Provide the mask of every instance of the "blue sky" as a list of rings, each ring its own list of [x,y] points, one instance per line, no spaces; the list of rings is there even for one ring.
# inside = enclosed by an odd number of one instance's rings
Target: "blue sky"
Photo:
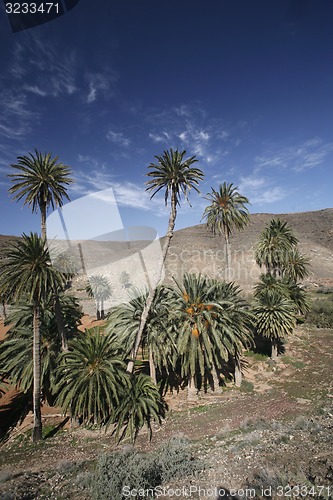
[[[162,195],[150,201],[145,189],[147,167],[154,157],[170,147],[187,150],[188,156],[196,155],[206,179],[200,184],[201,196],[191,192],[192,209],[183,203],[178,216],[176,229],[199,223],[206,204],[204,195],[224,181],[233,182],[251,202],[250,212],[278,213],[314,210],[332,207],[333,167],[333,3],[329,0],[153,0],[113,2],[80,0],[79,4],[64,16],[41,26],[13,34],[2,5],[0,9],[0,214],[0,234],[19,234],[39,229],[39,217],[8,196],[10,181],[6,177],[17,157],[35,149],[50,152],[71,168],[76,182],[69,191],[71,199],[112,187],[124,225],[145,225],[155,227],[161,235],[165,234],[168,217]]]

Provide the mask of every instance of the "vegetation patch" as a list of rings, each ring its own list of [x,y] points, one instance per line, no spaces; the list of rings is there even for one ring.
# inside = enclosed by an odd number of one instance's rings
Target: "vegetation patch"
[[[204,464],[201,460],[194,458],[190,442],[185,436],[175,436],[161,446],[156,451],[149,453],[139,453],[134,448],[126,447],[121,451],[106,455],[101,456],[97,462],[96,472],[93,481],[94,484],[93,489],[94,497],[98,500],[121,500],[129,496],[130,490],[151,490],[150,496],[154,496],[153,492],[157,486],[172,480],[179,479],[190,476],[204,468]]]

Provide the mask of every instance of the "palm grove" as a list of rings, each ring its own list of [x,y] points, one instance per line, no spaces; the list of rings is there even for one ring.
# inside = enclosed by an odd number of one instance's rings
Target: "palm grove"
[[[0,377],[31,397],[34,420],[32,438],[34,442],[42,439],[41,404],[45,401],[62,407],[63,411],[85,425],[111,426],[118,441],[126,436],[134,441],[140,429],[146,425],[151,436],[153,422],[161,423],[167,409],[163,395],[169,386],[187,387],[189,398],[196,398],[199,391],[220,390],[226,369],[238,387],[241,383],[243,353],[252,346],[256,335],[265,336],[272,344],[272,358],[276,358],[282,338],[291,333],[299,316],[304,315],[308,308],[305,292],[298,283],[308,274],[308,260],[299,252],[295,235],[286,223],[273,219],[261,235],[255,250],[256,263],[265,270],[255,287],[252,301],[246,301],[239,287],[230,280],[232,233],[243,229],[249,222],[248,201],[233,184],[224,183],[207,194],[208,205],[203,214],[207,227],[217,237],[223,238],[226,246],[226,281],[205,275],[185,273],[172,287],[160,282],[156,289],[138,291],[126,280],[128,301],[111,309],[105,318],[104,303],[112,294],[112,286],[104,276],[91,277],[86,286],[87,293],[96,299],[97,319],[105,319],[102,326],[91,328],[82,333],[78,329],[82,312],[79,302],[68,289],[68,283],[80,267],[68,256],[60,255],[67,263],[62,272],[52,266],[46,243],[46,217],[48,209],[62,206],[65,199],[69,200],[67,189],[73,181],[71,170],[49,154],[36,151],[26,156],[20,156],[9,177],[13,183],[9,191],[15,200],[22,201],[41,216],[41,236],[35,233],[25,234],[5,246],[0,259],[0,292],[6,324],[11,326],[0,346]],[[186,151],[170,150],[156,157],[157,162],[148,166],[147,190],[152,198],[160,193],[164,195],[165,206],[170,205],[169,221],[163,251],[163,266],[166,261],[182,197],[188,204],[191,189],[199,192],[199,184],[205,175],[196,165],[196,156],[185,158]],[[8,315],[5,307],[10,304]]]

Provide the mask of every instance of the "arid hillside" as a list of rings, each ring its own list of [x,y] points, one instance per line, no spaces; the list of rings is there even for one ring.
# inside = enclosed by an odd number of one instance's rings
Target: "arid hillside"
[[[231,278],[248,294],[261,272],[254,259],[254,248],[262,231],[272,218],[278,218],[289,223],[299,241],[301,252],[308,256],[311,263],[310,274],[305,283],[315,286],[333,286],[333,208],[318,211],[286,214],[251,214],[250,223],[243,231],[234,233],[231,238]],[[93,315],[94,305],[83,291],[86,275],[102,274],[108,278],[113,288],[112,299],[105,304],[106,309],[116,302],[121,302],[127,299],[128,287],[124,286],[120,276],[125,272],[129,275],[129,284],[142,288],[147,284],[147,278],[152,282],[159,268],[160,248],[158,241],[137,241],[125,242],[117,235],[104,235],[103,239],[71,242],[71,249],[76,255],[77,261],[83,263],[84,269],[80,271],[77,279],[73,283],[78,295],[82,299],[85,312]],[[165,283],[174,283],[173,279],[180,280],[183,272],[205,273],[216,278],[225,279],[226,261],[226,250],[223,236],[213,236],[203,223],[201,224],[176,231],[172,240],[166,264]],[[0,236],[0,250],[12,236]],[[60,246],[67,250],[68,242],[60,242]],[[163,246],[164,237],[160,242]],[[110,241],[113,237],[117,241]]]
[[[284,214],[252,214],[249,225],[243,231],[234,233],[231,238],[232,279],[248,291],[261,272],[254,259],[254,248],[262,231],[272,218],[279,218],[283,221],[288,221],[299,241],[299,245],[301,252],[307,255],[311,263],[310,275],[305,282],[320,285],[333,285],[333,208],[318,211]],[[184,271],[195,272],[202,272],[215,277],[225,278],[226,259],[224,237],[214,235],[202,224],[177,231],[173,238],[167,263],[167,277],[174,276],[177,280]]]

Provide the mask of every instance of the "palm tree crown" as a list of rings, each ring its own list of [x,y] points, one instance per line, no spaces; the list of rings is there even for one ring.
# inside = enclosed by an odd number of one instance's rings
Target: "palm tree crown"
[[[1,274],[0,283],[2,289],[10,296],[16,299],[26,296],[30,300],[39,302],[48,295],[50,291],[58,288],[64,284],[64,276],[53,267],[44,240],[35,233],[30,233],[30,235],[23,234],[21,239],[9,244],[5,251],[0,263],[0,270]]]
[[[203,174],[200,169],[191,167],[192,164],[199,161],[193,156],[183,161],[183,159],[186,154],[185,150],[181,152],[177,150],[170,149],[170,151],[164,151],[163,156],[154,156],[158,160],[158,164],[151,163],[148,168],[153,169],[147,175],[152,178],[147,183],[147,191],[153,192],[151,198],[155,196],[161,189],[165,188],[165,202],[166,206],[170,194],[171,200],[180,206],[180,197],[182,192],[189,204],[188,194],[191,188],[198,192],[198,182],[203,179]]]
[[[35,149],[35,154],[31,153],[27,156],[18,156],[18,164],[13,164],[10,166],[18,172],[8,175],[15,183],[9,190],[10,194],[14,194],[14,199],[19,200],[24,199],[24,204],[31,206],[33,212],[41,211],[42,221],[42,237],[46,238],[46,231],[45,227],[46,213],[49,206],[53,208],[63,206],[63,198],[70,200],[65,187],[74,181],[70,176],[71,173],[69,167],[58,161],[58,157],[52,158],[50,153],[42,153]]]
[[[251,335],[250,331],[251,317],[245,306],[245,302],[240,297],[238,287],[231,283],[226,283],[211,279],[206,276],[185,273],[182,284],[178,284],[178,299],[172,306],[170,313],[178,336],[177,345],[182,362],[182,376],[187,377],[204,377],[205,374],[210,373],[215,369],[220,369],[229,356],[239,357],[242,349],[251,343]]]
[[[268,289],[262,291],[256,298],[253,312],[256,319],[255,325],[257,333],[266,337],[273,341],[280,339],[291,333],[295,325],[295,306],[291,299],[276,289]]]
[[[207,226],[211,228],[213,234],[224,234],[228,240],[234,227],[239,230],[249,223],[249,213],[247,207],[244,205],[250,203],[248,199],[237,191],[238,187],[225,182],[220,186],[218,191],[212,188],[212,192],[207,194],[207,198],[211,203],[205,210],[203,216],[206,220]]]
[[[130,381],[126,372],[120,345],[112,335],[106,335],[97,327],[78,335],[69,343],[69,351],[61,353],[57,375],[59,396],[57,402],[65,411],[70,410],[72,416],[77,418],[81,417],[85,423],[93,423],[102,424],[107,422],[110,418],[121,399],[121,395]]]
[[[284,266],[286,266],[290,258],[291,252],[298,242],[297,238],[295,237],[291,228],[286,222],[283,222],[278,219],[272,219],[268,227],[266,227],[262,233],[258,244],[255,250],[255,256],[257,264],[262,268],[263,264],[266,268],[268,273],[281,274]]]
[[[302,280],[310,274],[308,268],[310,264],[310,260],[304,255],[299,251],[297,247],[293,247],[289,253],[288,258],[283,270],[283,276],[295,283],[296,283],[300,280]]]

